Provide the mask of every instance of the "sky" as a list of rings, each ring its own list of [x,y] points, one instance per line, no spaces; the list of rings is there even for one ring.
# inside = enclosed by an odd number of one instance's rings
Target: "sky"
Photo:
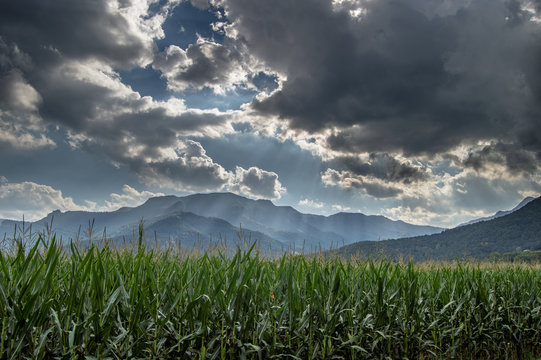
[[[303,212],[329,215],[341,211],[380,214],[399,221],[448,227],[515,206],[523,197],[541,195],[541,0],[71,0],[1,0],[0,5],[0,218],[36,220],[55,210],[111,211],[123,206],[136,206],[153,196],[227,191],[255,199],[268,199],[279,205],[289,205]]]

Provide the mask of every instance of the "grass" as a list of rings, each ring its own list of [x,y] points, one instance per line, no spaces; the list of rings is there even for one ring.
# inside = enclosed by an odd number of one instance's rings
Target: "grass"
[[[258,254],[254,247],[241,249],[231,255],[221,252],[195,254],[145,248],[141,233],[138,243],[131,248],[113,249],[105,244],[82,249],[73,244],[64,249],[53,238],[45,242],[42,237],[29,245],[20,241],[0,254],[0,359],[132,359],[375,359],[521,359],[541,355],[541,269],[537,266],[499,265],[460,263],[444,266],[437,264],[394,263],[387,261],[348,261],[286,254],[278,258],[268,258]]]

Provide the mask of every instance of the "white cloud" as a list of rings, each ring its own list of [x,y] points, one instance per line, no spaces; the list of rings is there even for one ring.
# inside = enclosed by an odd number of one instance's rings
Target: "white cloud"
[[[524,197],[541,193],[541,177],[539,173],[530,178],[508,177],[504,176],[494,177],[486,176],[471,170],[464,170],[458,173],[433,173],[429,180],[422,183],[401,187],[402,193],[393,202],[394,204],[382,210],[382,214],[397,219],[416,224],[430,224],[438,226],[451,227],[463,222],[476,218],[491,215],[497,211],[510,209],[520,202]],[[431,166],[436,167],[436,160]]]
[[[349,207],[338,204],[334,204],[330,207],[335,211],[342,212],[347,212],[351,211],[351,208]]]
[[[286,188],[282,186],[276,173],[263,170],[256,167],[251,167],[247,169],[237,166],[229,188],[230,191],[245,195],[252,196],[257,198],[272,199],[278,199],[286,192]]]
[[[230,181],[233,175],[224,169],[220,164],[216,163],[207,155],[205,150],[200,143],[190,140],[182,141],[178,140],[171,153],[155,160],[152,158],[145,160],[141,153],[139,153],[139,149],[135,149],[130,158],[126,160],[131,168],[147,183],[165,188],[171,188],[183,191],[218,191],[223,189]]]
[[[0,124],[0,148],[4,145],[23,150],[46,148],[46,147],[53,148],[56,146],[55,142],[43,134],[40,135],[31,133],[17,128],[14,129],[7,126],[5,127]],[[3,114],[0,110],[0,118]]]
[[[81,206],[75,203],[71,197],[65,197],[60,190],[55,189],[50,186],[38,184],[33,182],[9,183],[4,177],[2,182],[0,182],[0,218],[4,218],[18,220],[22,220],[23,216],[27,221],[34,221],[42,218],[52,211],[58,209],[63,211],[70,210],[90,210],[85,206]]]
[[[33,182],[11,183],[3,176],[0,176],[0,219],[5,219],[22,220],[24,215],[25,221],[35,221],[41,219],[54,210],[67,211],[114,211],[125,206],[139,206],[149,198],[164,195],[163,193],[156,193],[144,190],[139,191],[126,184],[122,186],[121,193],[110,193],[110,199],[104,201],[105,205],[100,206],[95,202],[87,200],[84,205],[76,204],[72,197],[67,197],[59,190],[47,185],[40,184]]]
[[[307,198],[300,200],[298,203],[298,205],[310,208],[319,209],[323,208],[324,206],[325,205],[321,202],[319,202]]]
[[[126,184],[122,186],[122,190],[121,194],[113,193],[110,194],[110,200],[106,200],[105,203],[107,205],[99,207],[99,211],[113,211],[118,209],[122,207],[132,207],[139,206],[147,200],[152,197],[162,196],[166,194],[160,193],[155,193],[148,191],[139,191],[130,186]]]

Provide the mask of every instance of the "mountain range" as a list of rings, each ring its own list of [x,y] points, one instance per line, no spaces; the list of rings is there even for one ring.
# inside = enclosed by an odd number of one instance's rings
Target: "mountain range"
[[[330,249],[360,241],[389,239],[438,233],[445,229],[436,227],[414,225],[380,216],[343,212],[328,216],[304,214],[289,206],[277,206],[268,200],[253,200],[230,193],[192,194],[184,197],[164,196],[151,198],[138,207],[124,207],[112,212],[55,211],[38,221],[25,224],[26,228],[32,226],[33,231],[41,231],[49,226],[59,239],[100,239],[104,235],[112,241],[128,241],[137,237],[138,225],[142,221],[147,240],[163,244],[171,243],[180,244],[184,247],[198,246],[205,248],[212,244],[218,243],[228,246],[244,241],[251,242],[257,240],[260,248],[274,251],[293,250],[317,251]],[[15,227],[22,227],[22,222],[4,219],[0,224],[0,234],[13,235]]]
[[[347,245],[332,252],[334,253],[349,256],[370,257],[374,258],[381,256],[394,259],[433,260],[448,260],[473,258],[484,259],[494,254],[526,251],[541,250],[541,196],[528,202],[517,210],[502,216],[496,217],[492,219],[458,227],[435,234],[375,242],[371,241]]]

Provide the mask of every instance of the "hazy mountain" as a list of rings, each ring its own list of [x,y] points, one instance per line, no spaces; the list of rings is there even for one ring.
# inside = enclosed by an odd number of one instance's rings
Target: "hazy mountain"
[[[180,245],[185,248],[197,247],[204,249],[210,246],[222,246],[228,248],[244,245],[250,245],[257,240],[257,247],[263,250],[276,251],[283,251],[287,249],[289,245],[280,242],[272,238],[265,234],[255,231],[246,231],[232,225],[225,220],[213,217],[204,217],[188,212],[181,212],[174,215],[164,217],[154,222],[144,229],[150,237],[157,240],[161,243],[169,243],[175,245]]]
[[[340,213],[329,216],[314,215],[301,213],[289,206],[277,206],[267,200],[253,200],[229,193],[213,193],[209,194],[197,194],[184,197],[166,196],[151,198],[141,205],[133,208],[127,207],[111,212],[54,211],[46,217],[32,224],[34,231],[52,223],[54,231],[65,239],[74,238],[78,232],[83,240],[89,237],[100,238],[106,228],[106,235],[117,240],[136,236],[139,222],[144,219],[144,228],[148,238],[161,242],[168,241],[180,241],[190,246],[197,243],[202,246],[212,238],[214,242],[220,238],[228,243],[237,237],[237,233],[242,225],[245,235],[259,240],[262,247],[274,249],[303,248],[307,251],[329,248],[364,240],[376,240],[435,233],[444,230],[436,227],[411,225],[401,221],[393,221],[382,216],[369,216],[357,213]],[[13,233],[14,221],[0,227],[1,232]]]
[[[382,216],[369,216],[358,213],[346,213],[342,212],[330,216],[323,219],[319,228],[326,231],[330,231],[332,229],[350,242],[369,240],[378,240],[398,238],[437,233],[442,231],[442,228],[427,226],[418,226],[409,224],[402,221],[394,221]]]
[[[494,214],[491,216],[475,219],[468,221],[457,226],[462,226],[472,224],[483,221],[491,220],[500,217],[507,215],[515,211],[520,209],[530,202],[536,198],[532,197],[526,197],[517,205],[512,209],[511,210],[501,211],[503,210],[498,211]]]
[[[0,238],[4,238],[4,235],[9,236],[13,235],[15,228],[15,227],[19,222],[13,220],[5,219],[1,219],[0,222]]]
[[[303,214],[289,206],[276,206],[269,200],[252,200],[229,193],[212,193],[191,195],[183,198],[171,208],[194,213],[200,215],[221,218],[236,226],[241,225],[247,229],[262,232],[284,243],[295,244],[297,248],[304,245],[306,250],[317,250],[319,246],[327,248],[364,240],[373,240],[430,234],[444,230],[436,227],[411,225],[400,221],[393,221],[382,216],[368,216],[358,213],[340,213],[326,217],[321,215]]]
[[[476,258],[483,259],[494,253],[503,253],[527,250],[541,250],[541,197],[533,200],[521,208],[507,215],[490,220],[467,225],[444,231],[438,234],[376,242],[361,242],[349,245],[335,251],[340,254],[376,257],[381,255],[396,259],[401,257],[406,258],[410,257],[416,260],[452,260],[458,258]]]

